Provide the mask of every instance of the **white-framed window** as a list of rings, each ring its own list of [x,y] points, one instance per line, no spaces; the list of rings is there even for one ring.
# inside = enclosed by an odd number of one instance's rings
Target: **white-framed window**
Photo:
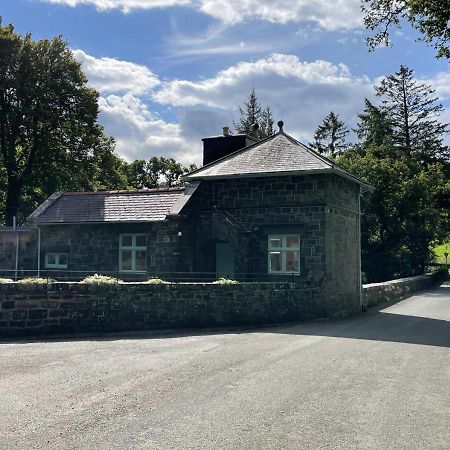
[[[268,235],[268,274],[300,274],[300,236],[297,234],[277,234],[277,235]]]
[[[147,247],[147,236],[144,234],[121,234],[119,237],[119,270],[122,272],[146,272]]]
[[[65,253],[47,252],[45,255],[45,267],[47,268],[62,269],[66,269],[68,265],[68,255]]]

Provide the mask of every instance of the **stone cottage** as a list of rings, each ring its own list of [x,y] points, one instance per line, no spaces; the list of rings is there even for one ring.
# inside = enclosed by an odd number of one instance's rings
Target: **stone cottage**
[[[148,190],[135,192],[119,191],[54,194],[29,217],[29,222],[39,230],[39,262],[41,270],[49,270],[81,277],[88,272],[104,272],[134,279],[156,276],[169,279],[215,279],[223,277],[241,280],[297,281],[320,287],[331,296],[353,302],[360,302],[360,194],[369,186],[284,132],[280,121],[280,132],[258,142],[246,135],[224,135],[204,139],[203,167],[185,176],[186,187]]]

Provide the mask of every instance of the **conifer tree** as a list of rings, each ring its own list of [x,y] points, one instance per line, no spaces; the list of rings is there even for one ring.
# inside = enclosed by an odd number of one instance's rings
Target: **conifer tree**
[[[256,138],[263,139],[274,134],[274,127],[273,129],[274,122],[272,113],[269,107],[266,108],[262,107],[257,98],[254,87],[252,88],[247,101],[244,105],[238,108],[240,115],[239,121],[233,123],[237,133],[241,133],[251,135],[256,135]],[[252,129],[252,125],[257,124],[259,128],[256,133]]]
[[[327,156],[334,157],[342,153],[342,152],[349,147],[346,141],[346,137],[349,132],[343,121],[339,120],[339,116],[332,111],[324,119],[321,125],[318,126],[314,135],[314,142],[310,143],[311,147],[317,150],[318,152]]]
[[[382,99],[380,110],[388,119],[393,126],[394,136],[394,144],[408,157],[414,157],[417,161],[426,164],[436,161],[444,162],[449,157],[448,148],[443,143],[443,136],[449,130],[449,126],[440,122],[437,117],[444,111],[443,106],[437,102],[433,89],[427,84],[418,82],[413,76],[413,70],[402,65],[399,71],[383,79],[379,85],[375,87],[376,95]]]

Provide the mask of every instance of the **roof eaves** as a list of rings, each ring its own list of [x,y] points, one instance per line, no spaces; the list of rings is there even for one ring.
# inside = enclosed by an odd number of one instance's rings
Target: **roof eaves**
[[[41,221],[37,221],[36,224],[40,226],[49,225],[96,225],[116,223],[143,223],[162,222],[168,220],[165,216],[164,218],[156,219],[131,220],[130,219],[124,220],[114,220],[92,221],[72,221],[68,222],[58,221],[51,222]]]
[[[226,179],[235,178],[258,178],[274,176],[304,175],[313,174],[333,173],[356,183],[362,186],[366,191],[373,190],[372,186],[362,181],[349,173],[334,167],[327,167],[329,168],[316,169],[281,171],[277,171],[254,173],[248,173],[216,175],[199,176],[198,178],[191,178],[198,180]]]

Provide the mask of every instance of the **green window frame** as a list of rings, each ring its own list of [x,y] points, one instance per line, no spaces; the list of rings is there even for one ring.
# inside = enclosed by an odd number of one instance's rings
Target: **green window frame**
[[[268,273],[285,275],[300,274],[300,235],[296,234],[277,234],[268,236]]]
[[[68,265],[68,253],[48,252],[46,253],[45,254],[45,268],[54,269],[67,269]]]
[[[119,235],[119,272],[146,273],[147,259],[147,235],[140,233],[128,233]]]

